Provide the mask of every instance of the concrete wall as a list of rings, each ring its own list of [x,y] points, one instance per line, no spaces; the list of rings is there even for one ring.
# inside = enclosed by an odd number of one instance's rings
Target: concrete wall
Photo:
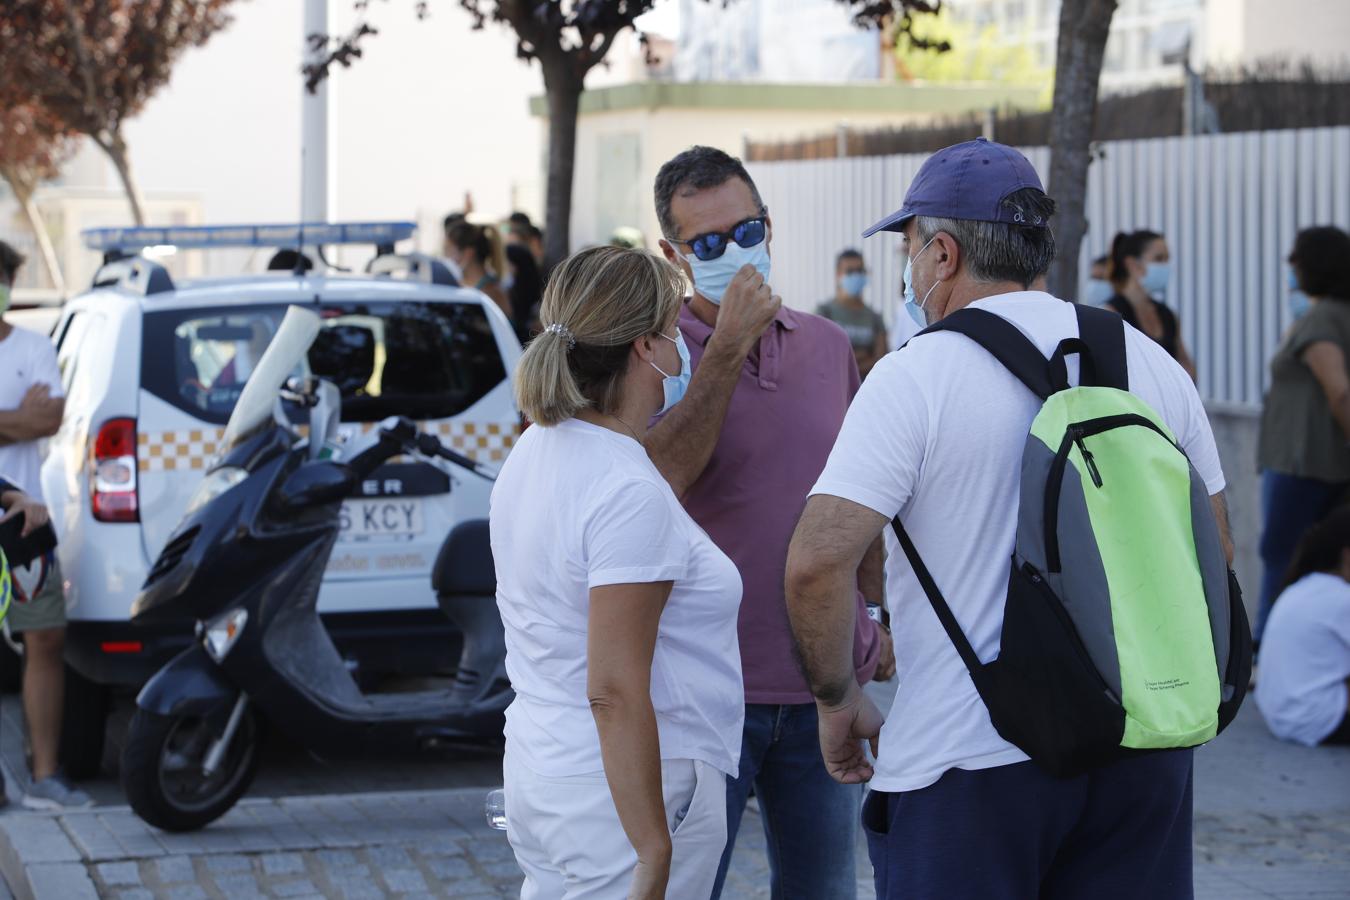
[[[637,226],[653,249],[659,233],[652,195],[653,180],[662,163],[694,144],[713,146],[740,157],[747,139],[770,141],[831,133],[842,127],[865,130],[892,127],[1008,104],[1034,109],[1038,101],[1039,88],[980,85],[694,83],[648,81],[589,89],[582,95],[578,123],[571,225],[572,248],[607,241],[615,225]],[[540,118],[541,134],[547,130],[547,109],[543,96],[531,99],[532,112]]]
[[[1259,593],[1261,568],[1258,550],[1261,525],[1259,478],[1256,468],[1256,449],[1259,430],[1260,410],[1244,406],[1209,404],[1208,411],[1227,481],[1226,497],[1228,501],[1235,545],[1235,570],[1243,589],[1249,615],[1254,617]]]
[[[1347,64],[1350,60],[1350,47],[1346,39],[1350,34],[1350,3],[1345,0],[1282,0],[1277,13],[1269,0],[1208,0],[1206,11],[1207,50],[1204,62],[1208,65],[1228,65],[1252,62],[1276,57],[1331,66]]]

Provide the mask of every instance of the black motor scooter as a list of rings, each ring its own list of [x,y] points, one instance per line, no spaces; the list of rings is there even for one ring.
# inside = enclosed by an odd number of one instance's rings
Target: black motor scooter
[[[197,641],[152,678],[140,692],[121,762],[122,784],[132,809],[148,823],[170,831],[196,830],[226,813],[246,791],[258,766],[260,717],[319,757],[388,756],[438,747],[493,744],[501,741],[505,710],[513,696],[505,673],[503,632],[495,601],[495,579],[485,519],[461,523],[446,538],[432,576],[442,611],[460,627],[465,640],[454,684],[449,690],[363,695],[315,611],[320,584],[340,528],[341,502],[379,465],[402,453],[436,458],[490,480],[492,470],[450,450],[406,419],[385,420],[364,448],[346,455],[325,440],[337,425],[338,390],[314,379],[291,378],[318,332],[320,319],[313,312],[293,306],[246,386],[227,427],[221,456],[189,504],[188,512],[154,564],[131,613],[134,623],[197,621]],[[310,411],[310,430],[305,437],[286,422],[279,397]]]

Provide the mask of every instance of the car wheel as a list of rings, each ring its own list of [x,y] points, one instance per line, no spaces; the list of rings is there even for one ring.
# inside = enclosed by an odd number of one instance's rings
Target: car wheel
[[[197,716],[164,716],[138,709],[131,722],[121,762],[121,783],[132,810],[146,822],[167,831],[178,832],[198,830],[226,813],[245,794],[257,771],[261,730],[255,714],[246,712],[217,772],[208,776],[201,769],[209,748],[220,732],[210,719]]]
[[[67,664],[65,682],[65,697],[59,757],[65,774],[72,779],[81,780],[96,777],[101,771],[104,751],[109,705],[109,693],[107,688],[88,679]]]

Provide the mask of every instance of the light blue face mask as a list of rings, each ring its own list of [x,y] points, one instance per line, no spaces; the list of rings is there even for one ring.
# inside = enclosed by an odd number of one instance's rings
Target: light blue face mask
[[[690,265],[693,275],[695,291],[716,305],[720,305],[725,292],[736,273],[746,264],[752,264],[768,284],[771,270],[767,238],[751,248],[744,248],[733,242],[728,244],[722,256],[708,261],[700,260],[694,255],[677,254]]]
[[[855,297],[860,297],[868,282],[868,276],[866,272],[860,272],[856,271],[847,273],[840,277],[840,286],[846,296]]]
[[[1287,282],[1289,289],[1288,308],[1293,321],[1297,321],[1307,314],[1311,307],[1311,302],[1308,297],[1300,288],[1296,274],[1292,267],[1287,267]]]
[[[677,333],[677,338],[671,338],[663,333],[659,335],[675,344],[681,361],[681,369],[678,374],[669,375],[652,361],[650,365],[663,376],[664,403],[658,415],[666,412],[684,397],[691,378],[691,364],[690,355],[682,333]]]
[[[1145,273],[1141,281],[1142,286],[1151,295],[1157,296],[1166,292],[1171,272],[1170,264],[1165,262],[1151,262],[1147,264]]]
[[[1104,305],[1115,293],[1114,289],[1109,281],[1094,278],[1089,280],[1083,301],[1089,305],[1098,306]]]
[[[937,282],[930,288],[922,302],[917,301],[912,279],[912,261],[917,259],[933,243],[933,238],[911,259],[907,257],[906,264],[902,277],[903,291],[907,312],[920,328],[926,328],[929,324],[924,313],[924,306],[932,292],[937,287]]]

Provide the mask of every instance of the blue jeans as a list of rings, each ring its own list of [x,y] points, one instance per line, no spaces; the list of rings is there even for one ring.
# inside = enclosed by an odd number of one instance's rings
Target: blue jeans
[[[1253,637],[1259,641],[1269,612],[1279,593],[1299,542],[1308,530],[1330,512],[1349,486],[1343,483],[1333,483],[1265,470],[1262,474],[1262,499],[1264,519],[1259,551],[1264,566],[1258,614]]]
[[[833,780],[825,769],[819,745],[817,711],[814,703],[787,705],[747,704],[738,779],[727,781],[727,842],[712,895],[713,900],[721,896],[737,833],[752,786],[760,806],[768,852],[772,900],[855,900],[857,887],[854,861],[863,785],[843,785]]]
[[[948,900],[1192,900],[1192,750],[1158,752],[1122,760],[1073,778],[1053,778],[1028,762],[975,771],[951,769],[929,787],[902,793],[870,792],[862,814],[879,900],[937,899]]]

